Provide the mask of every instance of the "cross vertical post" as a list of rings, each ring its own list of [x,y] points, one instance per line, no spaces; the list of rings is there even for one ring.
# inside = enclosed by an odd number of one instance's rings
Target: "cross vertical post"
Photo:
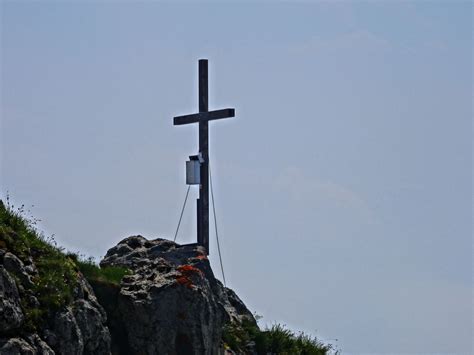
[[[201,182],[197,209],[198,213],[197,234],[198,244],[203,245],[209,251],[209,167],[208,120],[199,120],[199,152],[201,153],[203,161],[201,165]],[[200,59],[199,62],[199,112],[201,113],[208,112],[208,61],[205,59]]]
[[[197,200],[197,243],[206,249],[207,254],[209,254],[209,138],[208,129],[210,120],[216,120],[235,116],[235,110],[231,108],[209,111],[208,98],[208,59],[199,59],[199,74],[198,95],[199,113],[174,117],[174,125],[182,125],[194,123],[199,123],[199,142],[200,164],[200,182],[199,197]]]

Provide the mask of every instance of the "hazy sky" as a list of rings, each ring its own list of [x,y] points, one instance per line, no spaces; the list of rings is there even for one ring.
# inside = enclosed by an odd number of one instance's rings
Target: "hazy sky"
[[[236,107],[236,118],[211,122],[210,156],[213,168],[219,231],[228,287],[234,288],[251,310],[263,316],[263,324],[281,322],[332,341],[346,353],[470,353],[472,349],[472,86],[472,2],[399,1],[286,3],[175,4],[154,2],[5,1],[1,1],[1,197],[8,191],[16,203],[34,204],[33,214],[43,220],[42,228],[66,248],[99,258],[118,241],[131,234],[173,238],[185,192],[184,161],[197,151],[197,125],[173,127],[172,116],[197,112],[197,59],[209,58],[211,109]],[[195,200],[197,192],[194,186],[177,241],[184,243],[195,241]],[[211,235],[211,260],[216,276],[220,277],[215,237]]]

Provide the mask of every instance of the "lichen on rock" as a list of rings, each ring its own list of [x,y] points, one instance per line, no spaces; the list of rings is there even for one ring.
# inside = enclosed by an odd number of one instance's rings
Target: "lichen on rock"
[[[199,354],[211,355],[224,353],[223,330],[230,324],[237,327],[244,322],[257,326],[255,319],[235,293],[215,278],[204,249],[196,244],[180,245],[165,239],[149,240],[140,236],[127,237],[108,251],[100,266],[79,260],[76,256],[48,242],[31,227],[24,217],[8,208],[0,200],[0,355],[32,354],[101,355],[184,354],[188,355]],[[95,272],[110,277],[95,277]]]
[[[222,329],[228,322],[241,322],[244,318],[256,323],[254,317],[234,292],[226,288],[214,277],[209,261],[203,248],[194,244],[181,246],[168,240],[162,239],[149,240],[141,236],[134,236],[125,239],[109,250],[101,263],[101,267],[114,266],[128,267],[133,273],[123,278],[115,303],[118,310],[109,312],[120,318],[114,321],[123,325],[121,336],[126,338],[130,354],[217,354],[222,352]]]

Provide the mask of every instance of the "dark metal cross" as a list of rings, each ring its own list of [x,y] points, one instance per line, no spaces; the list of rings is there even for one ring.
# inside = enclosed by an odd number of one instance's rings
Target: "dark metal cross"
[[[212,111],[208,111],[208,59],[199,59],[199,91],[198,95],[199,105],[199,113],[174,117],[174,125],[181,125],[199,122],[199,152],[203,160],[200,169],[200,185],[199,198],[197,201],[197,243],[205,247],[208,255],[209,253],[209,153],[208,130],[208,121],[213,120],[227,118],[235,116],[235,109],[229,108]]]

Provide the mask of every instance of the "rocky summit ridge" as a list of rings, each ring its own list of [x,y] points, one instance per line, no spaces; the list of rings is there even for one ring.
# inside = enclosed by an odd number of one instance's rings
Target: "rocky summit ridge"
[[[109,251],[100,263],[101,267],[119,266],[128,268],[133,272],[123,278],[120,287],[110,300],[110,295],[103,296],[100,287],[96,287],[99,299],[103,298],[104,304],[110,319],[112,338],[120,336],[122,340],[121,348],[123,353],[172,354],[176,353],[189,354],[217,354],[222,351],[222,330],[227,323],[241,323],[245,321],[256,324],[255,318],[233,291],[223,286],[221,282],[214,277],[209,261],[203,248],[197,245],[180,245],[165,239],[148,240],[140,236],[134,236],[124,239]]]
[[[150,240],[139,235],[126,238],[110,249],[98,265],[91,259],[85,259],[58,246],[53,239],[47,238],[35,229],[35,219],[26,217],[23,206],[15,209],[8,202],[6,207],[0,199],[0,355],[156,355],[222,355],[243,354],[260,355],[277,354],[326,355],[335,348],[303,333],[296,334],[278,323],[261,331],[254,317],[237,295],[215,278],[204,248],[195,244],[181,245],[165,239]]]
[[[38,267],[33,256],[34,250],[24,251],[20,257],[8,249],[8,239],[0,233],[0,330],[0,355],[31,354],[176,354],[224,354],[223,330],[227,324],[240,324],[246,322],[257,326],[253,315],[233,291],[225,287],[214,276],[205,252],[199,245],[181,245],[165,239],[149,240],[141,236],[127,237],[110,249],[100,263],[102,268],[121,267],[130,270],[118,284],[96,280],[87,280],[79,270],[74,281],[72,297],[67,303],[56,309],[48,309],[39,327],[26,324],[28,317],[25,310],[40,306],[41,295],[35,293],[34,281],[38,279]]]
[[[79,272],[73,286],[72,299],[63,307],[54,311],[49,309],[43,310],[39,300],[43,295],[38,292],[33,283],[38,276],[38,270],[32,257],[23,261],[14,254],[0,249],[0,354],[4,355],[65,354],[79,355],[84,354],[110,354],[111,336],[106,324],[107,316],[103,308],[99,303],[92,288],[84,277]],[[41,323],[41,327],[36,327],[30,323],[40,311],[46,312],[47,322]]]

